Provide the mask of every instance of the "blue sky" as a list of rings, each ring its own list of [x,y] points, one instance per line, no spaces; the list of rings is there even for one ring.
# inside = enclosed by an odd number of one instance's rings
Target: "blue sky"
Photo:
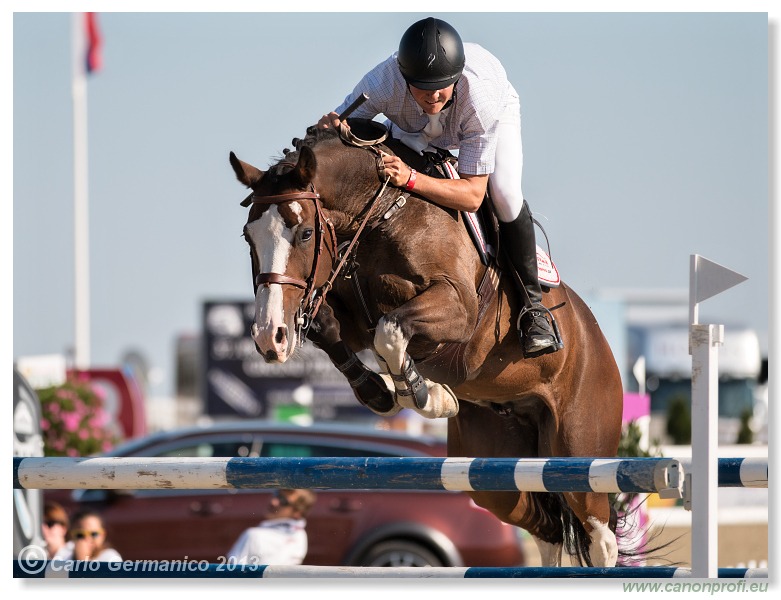
[[[337,106],[365,71],[391,54],[409,23],[432,14],[453,23],[465,40],[480,43],[500,58],[521,97],[524,150],[523,186],[526,197],[551,239],[553,257],[565,281],[587,297],[607,288],[687,288],[689,255],[695,252],[748,276],[750,280],[701,306],[704,321],[752,325],[766,339],[769,324],[768,21],[764,13],[421,13],[146,13],[106,12],[99,15],[104,41],[104,68],[88,81],[92,359],[98,365],[116,364],[126,350],[140,350],[165,376],[158,393],[171,392],[175,336],[199,331],[202,300],[251,298],[248,255],[240,233],[247,213],[238,204],[244,193],[226,161],[230,150],[263,169],[322,114]],[[13,191],[13,307],[13,356],[62,352],[73,344],[73,208],[69,16],[63,12],[17,13],[13,18]]]

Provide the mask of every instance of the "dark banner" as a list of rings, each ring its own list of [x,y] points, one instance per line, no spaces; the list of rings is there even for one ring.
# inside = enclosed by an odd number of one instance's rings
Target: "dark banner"
[[[325,353],[309,342],[296,349],[295,356],[282,364],[267,364],[257,352],[249,331],[254,319],[254,303],[250,301],[208,301],[203,303],[203,320],[201,386],[206,415],[215,416],[238,416],[250,418],[273,418],[286,407],[300,406],[309,408],[311,416],[316,420],[346,419],[351,420],[370,419],[375,415],[359,404],[345,378],[332,364]],[[370,352],[368,358],[362,355],[365,360],[373,360]]]

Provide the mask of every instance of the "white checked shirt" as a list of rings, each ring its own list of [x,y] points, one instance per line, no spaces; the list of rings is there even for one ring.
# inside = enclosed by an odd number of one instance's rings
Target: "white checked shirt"
[[[494,170],[497,139],[496,132],[500,117],[509,101],[517,99],[517,93],[508,80],[504,69],[497,58],[477,44],[464,43],[465,67],[456,87],[456,99],[449,108],[441,113],[443,132],[440,137],[431,140],[432,145],[451,150],[458,150],[458,169],[461,173],[473,175],[491,174]],[[371,118],[383,113],[397,128],[410,133],[420,132],[429,122],[428,117],[413,98],[401,73],[394,53],[364,76],[353,91],[334,112],[341,113],[360,93],[366,93],[370,98],[353,113],[354,117]],[[400,133],[394,132],[394,137],[401,137]]]

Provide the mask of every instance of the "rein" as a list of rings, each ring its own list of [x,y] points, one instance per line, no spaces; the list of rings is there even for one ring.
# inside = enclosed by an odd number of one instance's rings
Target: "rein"
[[[320,195],[310,183],[311,190],[267,196],[257,196],[253,193],[240,204],[245,207],[255,204],[274,205],[293,200],[311,200],[314,204],[316,212],[316,242],[317,246],[310,275],[304,280],[273,272],[260,273],[254,276],[255,292],[260,285],[270,286],[270,284],[289,285],[304,289],[304,294],[298,309],[296,321],[299,344],[303,344],[305,334],[318,312],[328,292],[354,252],[361,236],[370,220],[374,206],[388,186],[389,179],[387,177],[363,210],[363,215],[358,228],[344,252],[338,253],[336,232],[332,221],[324,216]],[[327,280],[320,288],[315,289],[315,281],[323,248],[324,233],[323,222],[327,225],[332,253],[331,271]]]

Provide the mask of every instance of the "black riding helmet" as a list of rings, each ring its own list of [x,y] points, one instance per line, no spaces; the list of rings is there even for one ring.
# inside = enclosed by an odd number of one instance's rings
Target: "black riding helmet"
[[[445,21],[430,17],[411,25],[401,38],[397,59],[400,71],[408,84],[420,89],[433,90],[446,88],[458,80],[464,68],[465,60],[463,43],[457,31]]]

